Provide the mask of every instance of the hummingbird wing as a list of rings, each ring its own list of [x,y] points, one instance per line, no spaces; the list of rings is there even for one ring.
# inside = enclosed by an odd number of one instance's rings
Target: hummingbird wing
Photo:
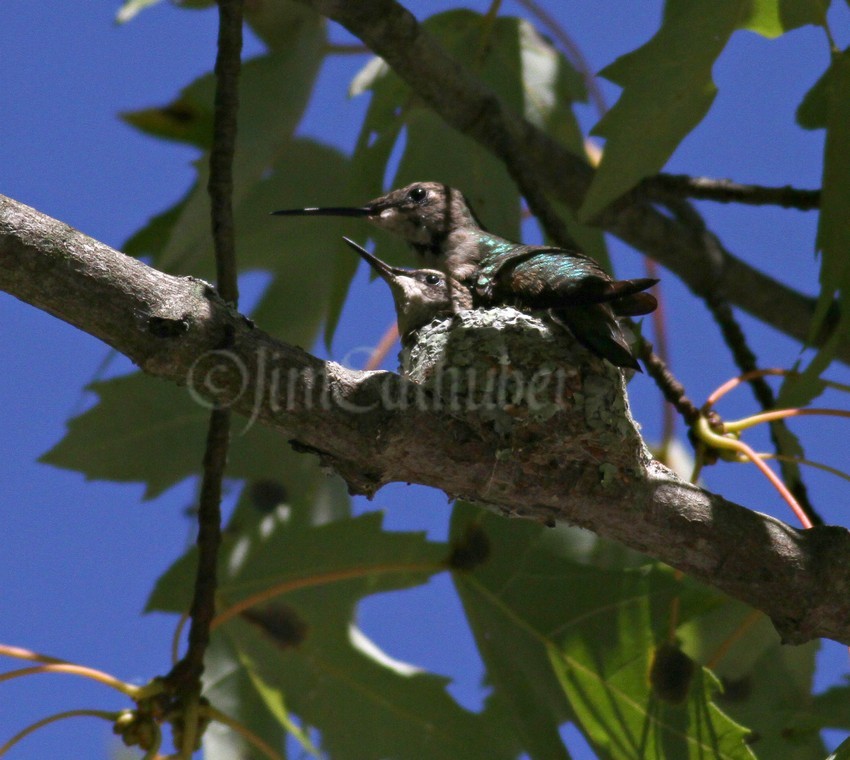
[[[618,314],[630,316],[652,312],[657,304],[653,296],[639,293],[657,283],[657,279],[643,278],[615,281],[590,257],[584,254],[550,246],[530,246],[515,244],[492,245],[479,266],[480,273],[475,287],[482,299],[496,301],[515,300],[536,308],[554,308],[566,305],[610,302]]]

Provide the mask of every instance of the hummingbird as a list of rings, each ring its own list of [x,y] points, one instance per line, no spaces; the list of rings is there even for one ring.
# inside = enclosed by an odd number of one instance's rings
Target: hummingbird
[[[617,366],[641,370],[616,317],[648,314],[657,307],[656,298],[644,291],[659,281],[650,277],[615,281],[590,257],[580,252],[546,245],[526,245],[508,240],[488,231],[481,223],[464,196],[459,190],[437,182],[417,182],[387,193],[361,207],[328,207],[284,210],[272,212],[277,215],[340,216],[360,217],[404,239],[424,264],[446,273],[453,309],[461,310],[467,293],[471,293],[474,306],[510,305],[533,310],[547,310],[553,321],[569,330],[582,345]]]
[[[378,275],[389,285],[395,304],[399,334],[403,344],[409,343],[413,333],[436,318],[442,316],[448,317],[455,313],[455,305],[450,294],[450,289],[447,276],[441,271],[430,269],[410,269],[391,266],[373,255],[351,239],[343,237],[344,241],[367,262]],[[468,309],[472,307],[472,296],[459,283],[455,283],[455,287],[461,296],[466,292],[466,297],[461,305]]]

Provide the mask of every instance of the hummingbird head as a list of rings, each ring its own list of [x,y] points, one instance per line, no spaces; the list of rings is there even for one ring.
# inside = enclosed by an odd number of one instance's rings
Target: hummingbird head
[[[369,219],[373,224],[402,237],[411,245],[424,251],[436,252],[441,244],[454,229],[481,227],[461,191],[438,182],[418,182],[392,191],[368,204],[372,212]]]
[[[441,244],[453,230],[464,228],[480,228],[481,226],[462,193],[458,190],[438,182],[417,182],[387,193],[361,207],[332,207],[282,210],[271,213],[279,215],[351,216],[364,218],[379,227],[400,236],[421,253],[439,253]]]
[[[446,276],[440,271],[428,269],[409,269],[391,266],[382,261],[348,238],[343,238],[346,243],[361,256],[390,287],[396,307],[399,332],[403,340],[413,332],[439,316],[453,314],[453,307],[450,289]]]

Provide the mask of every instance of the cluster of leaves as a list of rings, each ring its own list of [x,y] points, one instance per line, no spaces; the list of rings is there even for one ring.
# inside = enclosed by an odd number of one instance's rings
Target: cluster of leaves
[[[455,505],[449,543],[429,542],[420,534],[387,533],[375,513],[355,519],[339,482],[326,479],[312,460],[285,450],[280,437],[257,426],[234,440],[227,474],[247,485],[229,525],[221,560],[220,611],[270,589],[275,596],[246,608],[215,629],[206,676],[206,697],[278,748],[289,731],[312,751],[310,728],[318,729],[321,745],[332,757],[458,758],[568,757],[559,728],[572,721],[602,757],[660,757],[788,758],[824,756],[820,727],[846,726],[847,688],[814,699],[810,693],[816,645],[783,649],[767,620],[670,570],[568,528],[512,523],[462,503]],[[329,49],[325,23],[306,6],[284,1],[256,4],[246,18],[269,50],[243,66],[234,189],[237,241],[242,271],[262,270],[270,281],[252,315],[263,328],[294,344],[314,345],[324,324],[326,341],[333,333],[357,261],[339,243],[348,227],[326,220],[288,225],[285,234],[266,215],[278,207],[359,203],[381,193],[393,153],[403,145],[391,186],[427,177],[463,187],[482,219],[507,237],[519,238],[520,198],[503,165],[477,145],[449,128],[378,58],[367,64],[351,82],[352,95],[372,94],[353,156],[295,133]],[[715,94],[711,66],[737,28],[774,36],[807,22],[826,26],[824,2],[813,0],[668,0],[661,29],[651,41],[602,72],[624,88],[622,98],[596,129],[607,140],[604,158],[578,218],[560,208],[573,234],[597,259],[606,260],[602,235],[581,223],[645,177],[659,171],[678,144],[708,111]],[[149,499],[199,470],[208,413],[181,390],[136,374],[92,385],[100,403],[72,421],[66,437],[43,460],[96,478],[145,482]],[[528,21],[457,10],[427,19],[426,29],[514,109],[579,155],[584,140],[570,106],[585,99],[585,84],[570,64]],[[366,595],[409,587],[450,571],[485,665],[489,696],[481,713],[468,712],[449,697],[445,679],[393,662],[356,627],[356,605]],[[127,243],[126,250],[163,270],[212,278],[213,255],[208,233],[207,158],[211,133],[213,80],[209,74],[192,83],[168,105],[123,115],[128,122],[158,138],[188,142],[198,148],[197,181],[180,202],[157,217]],[[824,304],[848,290],[846,258],[848,175],[838,159],[848,152],[850,69],[847,53],[835,53],[831,67],[800,108],[801,125],[828,128],[820,249],[824,257]],[[159,580],[148,609],[185,613],[195,562],[190,551]],[[248,751],[238,736],[213,730],[206,737],[205,756],[224,759]],[[130,0],[122,11],[124,21],[155,0]],[[402,262],[398,249],[378,250],[383,259]]]
[[[824,389],[816,380],[832,360],[839,342],[847,338],[849,329],[850,268],[847,263],[850,228],[846,223],[850,209],[850,175],[845,162],[850,143],[850,49],[842,51],[837,48],[828,24],[829,0],[722,0],[718,2],[690,2],[686,0],[667,0],[660,29],[648,43],[610,63],[600,74],[624,88],[619,100],[591,131],[606,139],[604,155],[578,215],[587,220],[643,179],[660,172],[676,148],[708,113],[717,93],[711,69],[736,30],[750,30],[771,39],[808,24],[822,27],[830,53],[830,65],[819,81],[812,86],[797,110],[797,123],[805,129],[827,129],[821,197],[821,207],[816,248],[822,256],[820,297],[808,336],[811,342],[821,335],[837,295],[842,317],[804,374],[787,382],[780,400],[783,406],[803,406]]]

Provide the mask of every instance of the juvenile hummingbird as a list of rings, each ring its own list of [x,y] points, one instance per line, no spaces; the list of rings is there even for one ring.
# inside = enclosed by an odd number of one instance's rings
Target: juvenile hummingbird
[[[618,366],[641,370],[615,316],[636,316],[652,312],[657,306],[656,298],[644,291],[658,281],[650,278],[615,281],[590,257],[582,253],[552,246],[531,246],[510,241],[485,230],[460,191],[438,182],[417,182],[375,199],[361,207],[331,207],[284,210],[272,213],[279,215],[350,216],[364,218],[379,227],[403,237],[425,264],[445,272],[454,309],[460,310],[465,293],[472,292],[474,306],[512,305],[530,309],[548,309],[553,320],[569,329],[581,344]]]
[[[380,277],[389,285],[395,304],[399,334],[403,343],[408,342],[412,333],[438,317],[452,315],[455,311],[450,293],[447,276],[441,271],[430,269],[410,269],[390,266],[347,237],[343,237],[344,241],[365,260]],[[468,290],[455,282],[457,293],[462,299],[465,292],[465,299],[461,304],[462,308],[468,309],[472,307],[472,297]]]

